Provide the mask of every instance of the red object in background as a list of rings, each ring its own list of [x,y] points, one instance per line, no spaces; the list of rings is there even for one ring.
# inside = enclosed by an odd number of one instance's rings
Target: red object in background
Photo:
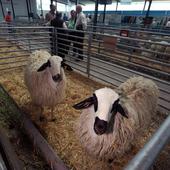
[[[7,22],[11,22],[12,20],[11,14],[10,16],[8,13],[5,17],[5,21]]]
[[[129,31],[127,30],[120,30],[120,36],[127,37],[128,37],[129,33]]]

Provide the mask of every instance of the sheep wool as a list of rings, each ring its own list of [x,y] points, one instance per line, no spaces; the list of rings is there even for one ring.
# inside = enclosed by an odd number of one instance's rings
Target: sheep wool
[[[115,91],[119,95],[120,103],[123,108],[128,114],[128,119],[124,118],[121,114],[116,114],[114,118],[113,130],[109,133],[106,133],[101,135],[97,135],[94,131],[93,127],[95,119],[94,107],[92,106],[88,108],[83,110],[79,118],[76,123],[75,130],[76,134],[82,145],[89,154],[94,157],[98,159],[108,160],[113,159],[120,156],[130,149],[131,144],[135,144],[135,143],[139,136],[148,126],[151,120],[151,117],[155,115],[156,111],[157,102],[159,94],[158,86],[152,81],[148,79],[141,77],[134,77],[129,79],[125,82],[120,85]]]
[[[38,50],[40,51],[36,51],[31,54],[29,62],[25,70],[25,74],[24,76],[26,85],[30,94],[32,100],[35,105],[43,107],[44,106],[48,106],[53,107],[64,99],[65,93],[66,80],[65,75],[63,68],[60,67],[62,59],[60,57],[56,56],[51,56],[48,52],[43,50]],[[51,67],[52,72],[48,66],[44,71],[38,72],[37,71],[42,65],[48,61],[49,60],[54,62],[54,63],[53,67],[52,65]],[[61,81],[56,82],[51,78],[56,74],[60,74],[61,76]]]

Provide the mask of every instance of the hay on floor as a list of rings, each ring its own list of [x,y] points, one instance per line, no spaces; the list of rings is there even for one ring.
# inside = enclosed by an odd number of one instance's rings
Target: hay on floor
[[[111,169],[118,170],[122,169],[127,163],[137,152],[141,148],[142,148],[147,139],[150,137],[164,119],[165,118],[163,114],[159,114],[152,122],[149,129],[145,133],[142,137],[141,135],[139,142],[136,145],[132,147],[132,150],[120,159],[116,160],[113,164],[110,165],[105,162],[98,161],[88,156],[80,145],[79,141],[76,137],[73,130],[75,121],[79,116],[80,112],[73,109],[72,105],[91,95],[93,91],[97,89],[106,86],[98,83],[88,79],[81,75],[74,72],[66,72],[67,82],[66,97],[63,103],[56,106],[54,111],[56,120],[55,122],[40,123],[36,121],[36,115],[39,109],[32,105],[31,100],[23,79],[23,69],[19,69],[9,73],[4,73],[0,78],[0,82],[23,110],[29,114],[34,122],[36,122],[44,136],[48,141],[60,157],[66,164],[70,169],[81,170],[100,170],[104,169],[107,170]],[[50,112],[49,108],[46,108],[44,114],[47,118]]]

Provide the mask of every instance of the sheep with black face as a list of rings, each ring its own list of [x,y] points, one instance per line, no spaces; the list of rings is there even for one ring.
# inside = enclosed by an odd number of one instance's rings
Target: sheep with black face
[[[29,62],[26,68],[24,77],[25,79],[25,83],[27,87],[31,97],[33,104],[34,104],[41,107],[42,109],[45,105],[51,107],[51,119],[54,119],[53,112],[54,107],[64,99],[65,93],[66,80],[64,71],[62,67],[62,58],[58,56],[51,56],[48,52],[43,50],[39,50],[32,53],[29,59]]]
[[[119,86],[115,91],[109,88],[103,88],[95,91],[92,97],[90,97],[79,103],[73,106],[76,109],[83,109],[82,113],[76,124],[76,133],[82,145],[89,154],[99,159],[109,160],[114,158],[120,156],[130,149],[131,144],[137,140],[137,136],[147,128],[151,120],[151,116],[154,116],[156,109],[158,97],[159,93],[158,88],[154,82],[148,79],[141,77],[135,77],[129,79],[124,83]]]

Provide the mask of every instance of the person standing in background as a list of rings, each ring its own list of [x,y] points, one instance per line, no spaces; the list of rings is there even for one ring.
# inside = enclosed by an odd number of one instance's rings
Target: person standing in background
[[[12,33],[12,29],[9,27],[13,26],[11,24],[12,20],[11,11],[8,11],[7,14],[4,19],[5,19],[6,24],[7,22],[8,29],[8,33]]]
[[[76,8],[77,17],[75,25],[75,28],[76,30],[80,30],[80,32],[76,31],[75,33],[77,37],[76,38],[76,42],[78,43],[74,43],[74,47],[79,48],[77,49],[78,53],[78,60],[76,61],[79,61],[79,59],[83,60],[83,46],[84,36],[84,32],[81,31],[85,31],[87,28],[87,20],[85,15],[82,11],[82,7],[81,5],[77,5]]]
[[[5,15],[5,20],[7,23],[11,23],[12,21],[11,11],[8,11],[6,17]]]
[[[72,41],[73,45],[73,47],[76,40],[74,36],[75,36],[75,31],[74,31],[76,19],[76,11],[75,10],[71,10],[70,12],[70,16],[71,16],[69,20],[68,21],[67,26],[69,30],[68,31],[68,44],[70,47]],[[73,56],[76,52],[76,50],[74,47],[73,49],[73,53],[74,51]],[[69,46],[68,49],[69,51]]]
[[[68,28],[67,27],[65,21],[60,17],[62,17],[62,13],[57,11],[56,13],[56,17],[51,21],[51,26],[54,26],[56,28],[57,32],[57,40],[54,40],[54,42],[57,41],[55,45],[57,47],[58,55],[64,59],[66,54],[67,54],[67,46],[66,48],[67,42],[67,34],[66,30],[63,30]],[[56,52],[53,53],[56,54]],[[63,27],[64,29],[62,29]]]
[[[45,20],[47,23],[47,25],[50,25],[51,19],[52,21],[55,17],[56,6],[52,4],[50,6],[50,10],[45,16]]]

